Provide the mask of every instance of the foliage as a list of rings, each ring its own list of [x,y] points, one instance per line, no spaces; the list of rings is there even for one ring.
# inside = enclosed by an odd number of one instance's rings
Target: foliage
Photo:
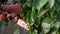
[[[23,7],[24,5],[24,10],[25,10],[23,14],[21,14],[22,18],[23,16],[25,20],[26,19],[27,20],[27,24],[29,28],[30,34],[41,34],[39,33],[46,34],[60,34],[60,1],[59,3],[60,0],[27,0],[23,3],[22,1]],[[32,24],[32,28],[31,26]]]
[[[40,33],[45,34],[60,34],[60,1],[59,3],[60,0],[21,0],[21,2],[23,5],[24,9],[24,13],[20,14],[20,16],[27,20],[27,24],[30,32],[30,34],[42,34]],[[19,3],[17,1],[13,0],[14,5],[15,3]]]

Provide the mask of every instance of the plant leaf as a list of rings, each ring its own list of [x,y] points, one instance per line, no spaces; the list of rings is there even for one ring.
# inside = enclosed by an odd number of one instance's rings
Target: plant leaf
[[[36,9],[40,10],[40,8],[41,8],[49,1],[47,0],[36,0],[36,1],[34,5]]]
[[[55,0],[50,0],[49,5],[50,3],[50,8],[52,8],[54,6],[55,2]]]

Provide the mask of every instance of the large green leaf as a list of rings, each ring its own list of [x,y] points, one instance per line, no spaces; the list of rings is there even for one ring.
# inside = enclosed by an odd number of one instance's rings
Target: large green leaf
[[[29,7],[33,6],[32,5],[32,0],[26,0],[26,3],[25,4]]]
[[[47,34],[56,34],[58,32],[60,24],[60,22],[57,21],[52,24],[54,26],[52,27],[51,28]]]
[[[51,22],[52,24],[53,19],[49,17],[47,17],[42,21],[42,25],[43,31],[45,34],[48,32],[49,32],[50,28],[52,27]]]
[[[41,22],[46,23],[50,23],[54,20],[50,17],[47,17]]]
[[[49,1],[47,0],[36,0],[34,6],[36,9],[40,10],[40,8],[41,8]]]
[[[54,6],[55,2],[55,0],[50,0],[49,5],[50,3],[50,8],[52,8]]]
[[[46,9],[47,10],[43,10],[39,13],[38,17],[39,15],[39,17],[44,15],[48,10]]]

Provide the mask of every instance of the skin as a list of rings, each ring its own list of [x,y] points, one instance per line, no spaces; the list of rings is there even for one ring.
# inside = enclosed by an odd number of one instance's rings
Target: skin
[[[29,30],[27,26],[27,25],[26,21],[20,18],[18,20],[18,16],[16,16],[23,12],[23,8],[21,4],[17,4],[13,5],[13,4],[10,5],[6,4],[2,4],[3,10],[3,12],[7,14],[7,18],[9,19],[10,15],[12,17],[12,21],[17,22],[18,25],[27,30]]]

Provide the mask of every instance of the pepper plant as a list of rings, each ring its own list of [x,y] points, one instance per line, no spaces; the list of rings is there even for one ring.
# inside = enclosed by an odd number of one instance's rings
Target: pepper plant
[[[29,29],[30,34],[60,34],[60,1],[59,3],[60,0],[24,0],[20,2],[23,4],[24,9],[24,13],[23,14],[19,14],[23,17],[25,17],[23,18],[27,20],[27,24]]]

